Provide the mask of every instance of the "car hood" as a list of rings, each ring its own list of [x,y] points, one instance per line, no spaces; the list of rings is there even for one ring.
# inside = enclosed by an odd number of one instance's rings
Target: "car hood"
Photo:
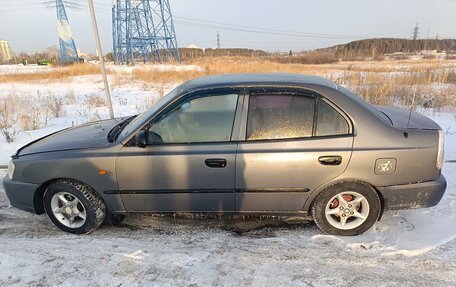
[[[394,107],[381,106],[377,106],[378,109],[391,119],[393,126],[397,128],[404,129],[421,129],[434,130],[441,129],[439,125],[429,118],[418,113],[414,112],[410,112],[410,110]]]
[[[18,150],[15,156],[20,156],[39,153],[59,151],[84,149],[100,147],[111,144],[107,138],[109,131],[122,120],[120,119],[114,119],[110,120],[106,120],[90,123],[75,127],[65,129],[41,138],[30,143]]]

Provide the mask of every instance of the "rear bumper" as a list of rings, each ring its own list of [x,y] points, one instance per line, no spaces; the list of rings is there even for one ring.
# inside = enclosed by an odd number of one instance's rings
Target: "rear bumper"
[[[7,175],[3,180],[3,185],[7,196],[12,206],[25,211],[31,212],[36,214],[37,213],[35,209],[34,200],[35,193],[38,188],[38,184],[34,184],[21,182],[12,181]]]
[[[439,203],[445,192],[447,184],[445,177],[442,174],[437,180],[433,181],[411,184],[382,187],[376,187],[382,196],[385,209],[393,210],[404,209],[424,208],[434,206]]]

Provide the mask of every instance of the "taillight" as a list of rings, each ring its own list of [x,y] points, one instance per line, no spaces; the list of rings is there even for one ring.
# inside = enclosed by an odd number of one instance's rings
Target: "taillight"
[[[439,134],[438,151],[436,165],[437,169],[439,170],[443,169],[442,168],[444,157],[444,132],[443,130],[439,130]]]

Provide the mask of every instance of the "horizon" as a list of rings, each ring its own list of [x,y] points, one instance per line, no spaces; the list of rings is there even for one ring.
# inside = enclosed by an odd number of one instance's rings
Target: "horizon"
[[[291,50],[294,53],[306,53],[321,50],[330,49],[339,46],[347,45],[354,42],[389,39],[402,40],[406,40],[413,41],[413,39],[401,38],[367,38],[365,39],[354,40],[349,42],[337,44],[331,46],[321,47],[316,47],[315,49],[305,50],[295,51],[297,50]],[[222,47],[218,50],[243,49],[247,49],[257,51],[265,52],[271,55],[275,53],[288,53],[290,50],[279,50],[271,51],[254,48],[236,47]],[[12,52],[15,56],[21,53],[25,53],[29,55],[44,53],[49,49],[59,49],[58,44],[51,45],[53,46],[46,47],[41,50],[32,52],[20,51],[15,51],[12,48]],[[200,47],[198,46],[194,47],[190,47],[193,43],[186,47],[179,46],[179,49],[198,49],[202,50],[211,49],[218,49],[215,47]],[[452,40],[456,41],[456,38],[433,39],[429,38],[430,39],[417,39],[417,41],[436,41],[448,41],[446,40],[452,41]],[[91,56],[96,56],[96,51],[90,52],[80,50],[78,46],[78,54],[83,54]],[[103,50],[103,54],[105,55],[112,53],[112,51],[107,51]],[[428,49],[425,51],[436,50],[434,49]],[[0,41],[5,41],[5,39],[0,39]],[[396,52],[401,52],[400,50]]]

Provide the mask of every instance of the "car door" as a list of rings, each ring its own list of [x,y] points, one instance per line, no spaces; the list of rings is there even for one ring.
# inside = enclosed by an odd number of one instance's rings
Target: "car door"
[[[333,104],[314,92],[294,89],[266,89],[251,90],[250,94],[244,104],[245,110],[243,124],[245,130],[240,133],[244,138],[238,145],[236,161],[236,206],[238,211],[245,212],[292,212],[301,211],[311,191],[323,183],[335,178],[344,172],[350,159],[353,141],[353,129],[348,117]]]
[[[229,90],[192,93],[173,103],[148,123],[143,129],[147,135],[147,145],[144,149],[136,146],[126,146],[122,148],[116,162],[116,169],[119,188],[124,205],[128,211],[147,212],[202,212],[235,211],[235,156],[237,143],[231,142],[231,138],[239,94],[239,90]]]

